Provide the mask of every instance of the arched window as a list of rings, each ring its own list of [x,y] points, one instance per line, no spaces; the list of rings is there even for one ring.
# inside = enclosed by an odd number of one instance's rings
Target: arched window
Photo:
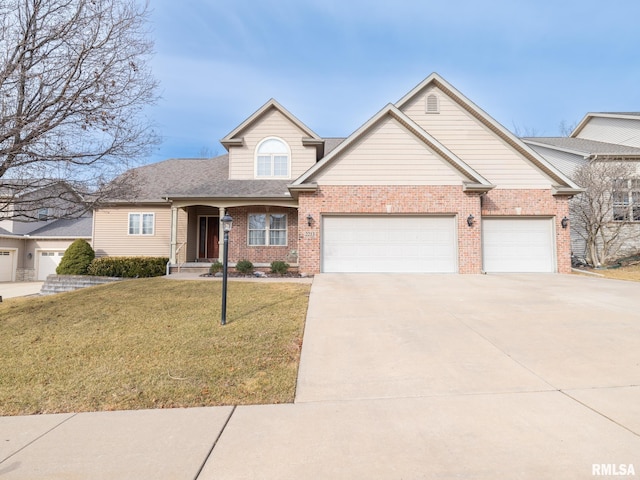
[[[439,101],[438,97],[434,94],[429,94],[426,98],[426,113],[435,114],[439,113]]]
[[[260,142],[256,149],[256,154],[255,173],[256,177],[267,178],[289,178],[290,152],[289,146],[281,139],[273,137],[269,137]]]

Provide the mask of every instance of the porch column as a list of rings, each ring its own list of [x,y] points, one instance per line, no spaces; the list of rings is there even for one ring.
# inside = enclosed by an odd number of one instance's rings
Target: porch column
[[[218,260],[221,264],[222,263],[224,256],[224,241],[222,233],[223,232],[222,219],[225,216],[226,210],[224,207],[219,207],[219,236],[218,234],[219,240],[219,255]]]
[[[170,264],[177,264],[177,241],[178,219],[178,211],[177,207],[171,206],[171,217],[170,252]]]

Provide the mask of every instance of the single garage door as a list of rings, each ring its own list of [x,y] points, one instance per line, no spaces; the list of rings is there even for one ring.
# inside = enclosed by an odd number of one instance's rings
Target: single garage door
[[[489,273],[510,272],[556,272],[555,249],[552,218],[489,218],[482,221],[483,246],[483,270]]]
[[[39,258],[38,267],[38,273],[37,280],[46,280],[47,276],[51,274],[56,274],[56,268],[60,263],[64,255],[64,251],[40,251],[38,258]]]
[[[14,258],[15,252],[8,250],[0,250],[0,282],[4,282],[13,281],[14,267]]]
[[[322,243],[322,272],[411,272],[452,273],[457,271],[457,245],[455,216],[324,216],[323,220]]]

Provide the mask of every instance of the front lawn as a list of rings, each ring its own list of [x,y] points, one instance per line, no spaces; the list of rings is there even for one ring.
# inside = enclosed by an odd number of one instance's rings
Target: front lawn
[[[289,402],[293,401],[302,336],[310,285],[293,283],[228,282],[227,326],[220,326],[221,283],[209,281],[176,281],[163,278],[152,278],[125,281],[53,296],[6,300],[0,306],[0,416],[43,413]]]
[[[632,265],[618,268],[600,269],[593,270],[593,272],[597,273],[608,278],[623,280],[640,281],[640,265]]]

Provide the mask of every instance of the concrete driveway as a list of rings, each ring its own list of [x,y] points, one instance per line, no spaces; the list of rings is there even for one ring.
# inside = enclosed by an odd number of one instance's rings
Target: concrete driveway
[[[44,282],[40,281],[35,281],[33,282],[0,282],[0,297],[5,298],[10,298],[34,295],[38,295]]]
[[[610,396],[619,389],[640,385],[640,283],[626,282],[571,275],[321,275],[315,279],[310,300],[296,401],[304,402],[467,394],[576,390],[579,395],[594,394],[593,389]]]
[[[487,479],[590,479],[622,472],[640,475],[640,284],[571,275],[319,275],[313,280],[295,404],[237,409],[201,478],[274,478]]]

